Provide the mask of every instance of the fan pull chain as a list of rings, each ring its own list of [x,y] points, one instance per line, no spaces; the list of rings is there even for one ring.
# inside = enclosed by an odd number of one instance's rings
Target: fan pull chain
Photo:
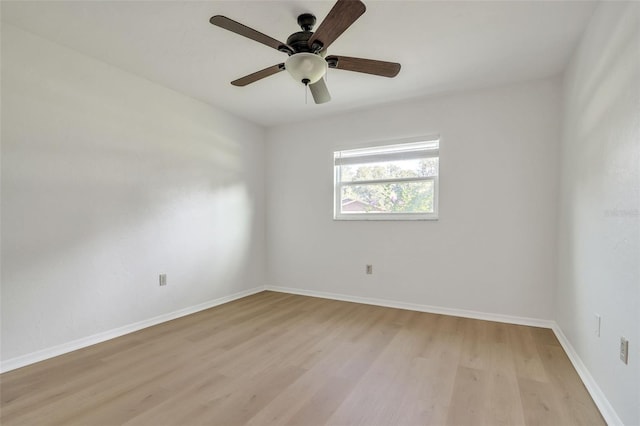
[[[305,78],[305,79],[302,80],[303,85],[304,83],[305,89],[305,105],[309,104],[308,103],[307,101],[308,97],[308,85],[310,81],[310,80]]]

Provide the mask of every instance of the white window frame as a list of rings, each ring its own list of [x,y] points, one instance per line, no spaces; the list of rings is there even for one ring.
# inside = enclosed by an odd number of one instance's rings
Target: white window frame
[[[371,144],[364,147],[339,150],[333,152],[334,180],[334,220],[438,220],[439,173],[439,163],[437,176],[405,178],[385,179],[365,181],[347,182],[341,182],[341,165],[360,164],[406,159],[439,158],[440,136],[429,136],[395,141],[387,141],[383,143]],[[343,187],[352,185],[377,184],[404,182],[413,182],[433,181],[434,192],[432,213],[341,213],[341,196]]]

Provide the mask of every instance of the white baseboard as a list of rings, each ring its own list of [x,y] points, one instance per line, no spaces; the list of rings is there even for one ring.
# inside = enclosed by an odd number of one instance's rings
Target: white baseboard
[[[266,286],[264,290],[293,294],[359,303],[401,309],[468,318],[505,323],[531,326],[547,328],[553,328],[555,321],[532,318],[482,312],[411,303],[389,300],[354,296],[342,294],[299,289],[276,286]]]
[[[262,285],[254,288],[212,300],[193,306],[182,309],[128,325],[79,339],[59,345],[3,361],[0,364],[0,372],[6,372],[83,348],[99,343],[155,325],[175,319],[204,310],[266,290]]]
[[[558,324],[554,322],[552,329],[577,372],[602,415],[609,426],[619,425],[623,426],[623,423],[598,385],[567,338],[562,331]]]

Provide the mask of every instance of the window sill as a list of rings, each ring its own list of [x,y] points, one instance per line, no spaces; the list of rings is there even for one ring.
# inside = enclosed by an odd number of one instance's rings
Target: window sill
[[[416,214],[394,215],[363,215],[359,214],[357,215],[340,215],[333,218],[334,221],[435,221],[439,220],[438,215],[420,215]]]

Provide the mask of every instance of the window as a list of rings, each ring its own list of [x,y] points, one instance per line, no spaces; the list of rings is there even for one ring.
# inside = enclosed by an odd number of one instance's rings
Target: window
[[[437,219],[438,176],[439,172],[439,138],[425,138],[414,142],[339,151],[334,152],[334,171],[335,175],[334,194],[334,219],[343,220],[392,220]]]

